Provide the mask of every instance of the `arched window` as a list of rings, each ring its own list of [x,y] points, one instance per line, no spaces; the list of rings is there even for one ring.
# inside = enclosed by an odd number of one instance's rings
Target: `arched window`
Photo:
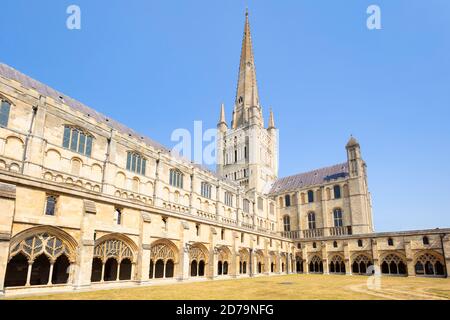
[[[225,205],[230,206],[228,207],[232,207],[233,205],[233,194],[229,192],[225,192]]]
[[[0,126],[7,127],[8,125],[10,109],[11,106],[10,103],[4,100],[1,100],[0,109]]]
[[[249,200],[245,199],[243,201],[243,210],[245,213],[249,213],[250,211],[250,204]]]
[[[129,151],[128,153],[127,151],[127,160],[126,169],[130,171],[141,175],[145,175],[146,169],[146,159],[141,155],[135,152],[133,152]]]
[[[54,216],[56,212],[57,197],[55,196],[47,196],[46,200],[45,215],[52,216]]]
[[[92,149],[92,145],[93,137],[89,134],[79,128],[67,125],[64,126],[63,147],[87,156],[91,156]]]
[[[201,195],[206,198],[211,198],[211,189],[212,189],[211,185],[205,182],[202,182],[201,185]]]
[[[286,207],[290,207],[291,205],[291,200],[290,195],[285,195],[285,205]]]
[[[180,171],[175,169],[171,169],[170,172],[170,182],[169,180],[170,185],[181,189],[182,187],[183,189],[183,175]]]
[[[308,203],[313,203],[314,201],[314,192],[311,190],[309,190],[307,194],[308,198]]]
[[[425,245],[429,245],[429,238],[426,236],[424,236],[423,239],[423,244]]]
[[[369,267],[373,265],[372,261],[366,256],[364,255],[358,255],[354,260],[352,266],[352,273],[355,274],[367,274],[368,270]]]
[[[118,225],[121,225],[122,223],[122,214],[121,209],[117,208],[116,208],[114,212],[114,220],[113,218],[114,222]]]
[[[323,273],[323,263],[321,258],[317,256],[315,256],[310,260],[309,267],[309,273]]]
[[[407,270],[406,265],[403,261],[398,255],[394,254],[389,254],[382,260],[381,267],[381,272],[384,274],[401,275],[405,275],[407,274]]]
[[[310,230],[315,229],[316,229],[316,217],[314,212],[310,212],[309,214],[308,212],[308,226]]]
[[[341,256],[335,255],[331,260],[329,264],[329,272],[332,273],[341,274],[345,274],[346,271],[345,264]]]
[[[416,261],[415,268],[416,275],[438,276],[442,276],[445,274],[444,269],[444,263],[445,263],[442,259],[438,259],[434,254],[430,253],[425,253],[418,257]]]
[[[343,225],[342,210],[339,208],[337,208],[333,210],[334,222],[334,226],[337,227],[342,227]]]
[[[334,241],[333,243],[333,247],[336,248],[338,247],[337,241]]]
[[[394,242],[392,238],[388,238],[388,244],[389,246],[393,246],[394,244]]]
[[[340,199],[341,197],[341,187],[339,185],[335,185],[333,188],[334,192],[334,198],[336,199]]]
[[[283,218],[284,231],[286,232],[290,231],[290,217],[287,215],[286,214]]]
[[[160,242],[152,245],[150,253],[150,271],[149,278],[173,278],[174,274],[174,261],[176,258],[176,253],[172,246],[168,245],[168,244]]]
[[[317,248],[316,242],[313,242],[312,246],[314,249]]]
[[[358,246],[359,247],[363,247],[363,242],[360,238],[357,242]]]

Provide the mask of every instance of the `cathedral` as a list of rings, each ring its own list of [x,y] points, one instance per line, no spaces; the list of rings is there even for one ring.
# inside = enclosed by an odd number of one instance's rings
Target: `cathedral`
[[[0,66],[0,296],[114,288],[177,282],[268,276],[292,273],[359,275],[447,277],[450,266],[450,229],[439,229],[378,233],[374,232],[371,201],[363,149],[353,136],[342,148],[343,162],[287,177],[278,177],[278,131],[272,110],[266,125],[258,90],[248,12],[245,20],[236,96],[231,121],[227,122],[224,104],[220,109],[217,130],[217,168],[214,172],[173,155],[168,148],[75,100],[4,64]]]

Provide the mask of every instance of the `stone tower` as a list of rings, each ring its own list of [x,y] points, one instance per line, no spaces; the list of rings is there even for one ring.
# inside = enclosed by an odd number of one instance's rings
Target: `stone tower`
[[[222,176],[237,182],[247,190],[262,193],[266,186],[278,177],[278,148],[277,143],[278,139],[273,112],[271,111],[268,125],[265,129],[262,108],[260,102],[257,84],[254,58],[248,13],[246,12],[244,32],[240,61],[237,90],[232,117],[231,126],[227,125],[225,117],[225,108],[223,104],[220,111],[220,117],[218,125],[217,158],[217,172]]]

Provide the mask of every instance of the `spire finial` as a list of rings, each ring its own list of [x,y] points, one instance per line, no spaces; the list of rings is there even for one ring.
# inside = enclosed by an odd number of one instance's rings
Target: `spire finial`
[[[270,108],[270,113],[269,122],[268,129],[275,129],[274,116],[272,108]]]

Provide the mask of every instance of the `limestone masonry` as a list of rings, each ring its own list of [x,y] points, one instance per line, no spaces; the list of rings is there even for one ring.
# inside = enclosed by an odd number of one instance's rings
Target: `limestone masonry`
[[[217,169],[214,173],[172,155],[165,147],[6,65],[0,65],[0,295],[114,287],[175,281],[248,277],[293,273],[330,273],[346,275],[371,274],[374,268],[385,275],[424,276],[446,277],[450,266],[450,229],[440,229],[402,232],[374,233],[366,167],[360,145],[352,136],[345,147],[346,162],[284,178],[278,178],[278,137],[273,111],[266,127],[259,98],[248,14],[246,15],[236,98],[230,126],[226,119],[224,105],[220,109],[217,144]]]

